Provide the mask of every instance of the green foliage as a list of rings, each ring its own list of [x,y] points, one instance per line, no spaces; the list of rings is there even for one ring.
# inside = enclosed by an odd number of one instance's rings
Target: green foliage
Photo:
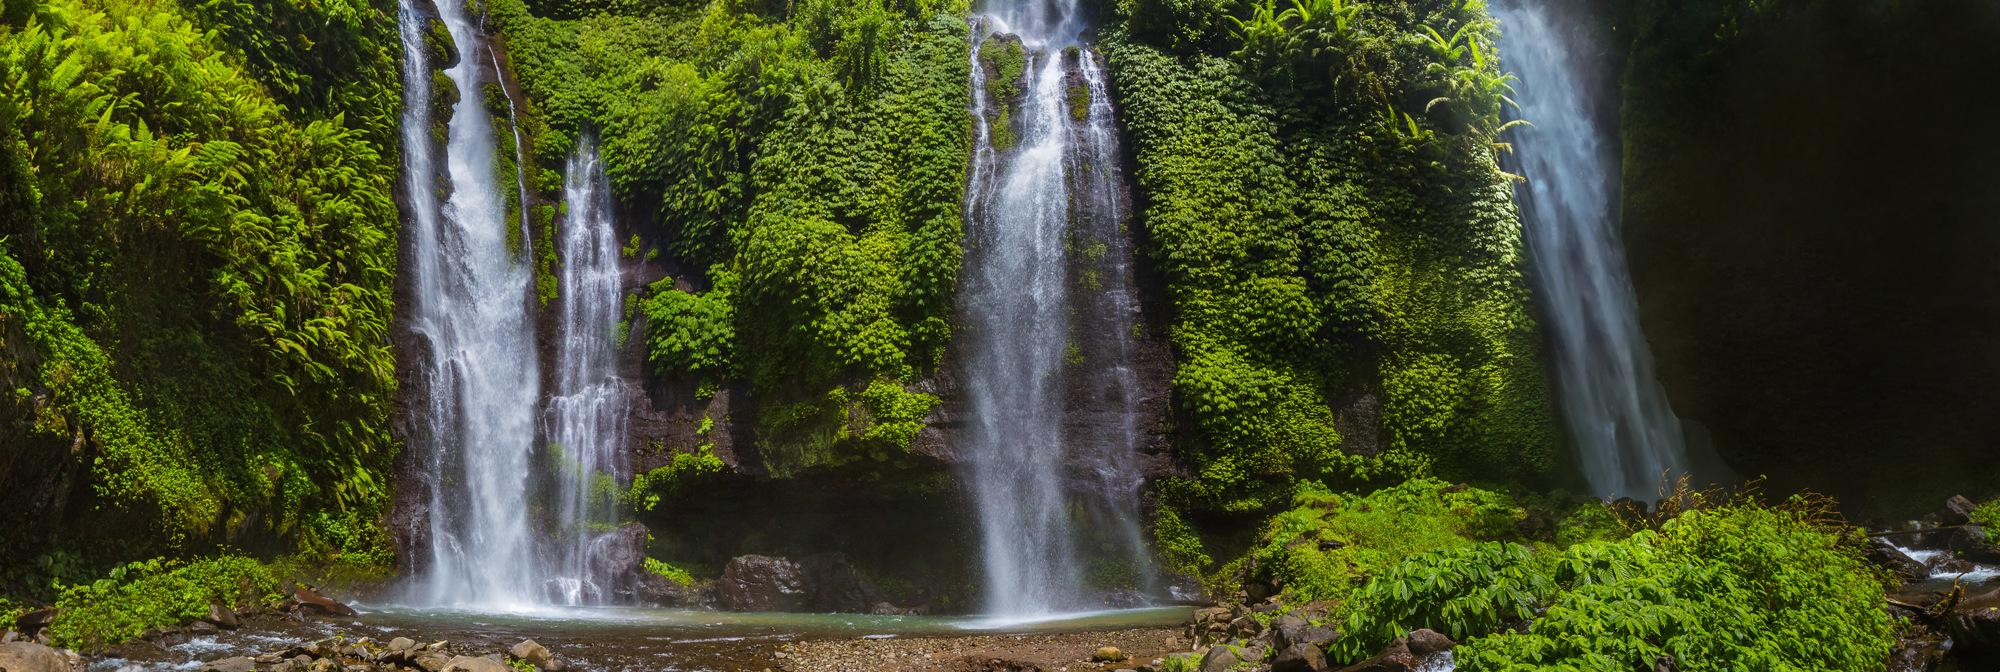
[[[672,279],[663,280],[652,287],[653,295],[641,301],[639,307],[647,319],[648,357],[660,374],[720,374],[728,372],[735,344],[733,295],[738,284],[736,274],[717,266],[709,272],[716,284],[710,291],[696,295],[672,289]]]
[[[169,626],[207,617],[211,602],[219,602],[236,609],[242,597],[258,600],[277,589],[278,581],[265,566],[242,556],[227,555],[185,563],[163,558],[131,563],[114,568],[107,577],[85,584],[61,586],[57,606],[63,609],[49,629],[58,645],[86,649],[100,648],[136,638],[150,628]]]
[[[1476,488],[1455,488],[1435,479],[1419,478],[1362,496],[1333,494],[1314,483],[1302,484],[1293,498],[1294,508],[1271,518],[1260,546],[1251,553],[1261,577],[1270,579],[1299,600],[1345,601],[1355,588],[1355,579],[1383,574],[1412,556],[1510,535],[1520,512],[1505,495]]]
[[[992,68],[993,72],[985,82],[989,96],[997,104],[1007,105],[1023,92],[1023,79],[1028,61],[1028,57],[1019,39],[1004,39],[997,37],[983,41],[977,56],[982,64]]]
[[[1339,0],[1243,3],[1238,9],[1154,0],[1120,2],[1123,24],[1106,30],[1103,45],[1132,144],[1147,248],[1165,277],[1175,316],[1168,335],[1181,356],[1172,387],[1185,442],[1180,454],[1195,476],[1160,482],[1161,495],[1183,511],[1262,512],[1280,508],[1300,481],[1364,488],[1431,473],[1504,482],[1541,480],[1552,468],[1556,437],[1523,268],[1519,218],[1492,152],[1505,80],[1491,55],[1496,31],[1480,3],[1351,3]],[[1400,107],[1407,100],[1431,101],[1421,112]]]
[[[1977,506],[1971,514],[1972,520],[1983,528],[1990,529],[2000,529],[2000,512],[2000,497],[1988,501]]]
[[[685,570],[652,558],[645,558],[645,567],[647,571],[666,578],[683,586],[693,586],[698,582]]]
[[[13,450],[62,441],[68,459],[88,461],[91,489],[107,503],[131,508],[162,544],[257,516],[268,532],[335,519],[335,511],[372,518],[386,500],[386,473],[396,448],[387,428],[387,400],[396,385],[387,337],[398,218],[389,194],[396,170],[394,25],[374,8],[340,2],[252,7],[217,1],[184,12],[171,4],[64,1],[43,4],[34,21],[0,35],[0,158],[27,171],[0,171],[0,192],[18,200],[0,220],[0,331],[9,342],[0,359],[16,387],[39,397],[34,413],[0,412],[0,446]],[[300,540],[331,543],[339,535],[315,528]]]
[[[922,418],[940,401],[933,395],[909,392],[897,383],[878,379],[856,394],[843,387],[835,388],[819,400],[767,407],[760,412],[758,448],[766,467],[774,476],[787,477],[815,467],[836,467],[864,459],[882,463],[906,454],[916,434],[923,428]]]
[[[1525,633],[1506,632],[1469,641],[1456,652],[1461,670],[1626,670],[1648,665],[1662,655],[1671,656],[1684,670],[1879,670],[1894,643],[1891,622],[1881,608],[1884,585],[1853,548],[1841,545],[1836,532],[1819,528],[1797,510],[1738,506],[1686,513],[1653,532],[1642,532],[1619,544],[1591,543],[1572,547],[1557,564],[1555,579],[1567,587]]]
[[[635,476],[623,498],[626,505],[641,511],[650,511],[664,498],[669,497],[691,480],[728,471],[728,465],[712,453],[712,446],[704,445],[695,453],[677,453],[669,464]]]
[[[1460,641],[1495,631],[1504,625],[1533,616],[1535,607],[1555,593],[1556,584],[1535,565],[1533,549],[1515,544],[1495,542],[1434,550],[1398,563],[1373,579],[1353,596],[1344,632],[1348,635],[1337,642],[1329,653],[1346,660],[1362,660],[1393,639],[1419,628],[1429,628]]]
[[[1197,672],[1199,668],[1200,657],[1192,654],[1179,653],[1167,655],[1159,668],[1160,672]]]

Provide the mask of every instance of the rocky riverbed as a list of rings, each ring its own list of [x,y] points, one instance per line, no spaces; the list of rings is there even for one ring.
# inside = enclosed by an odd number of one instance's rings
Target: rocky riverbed
[[[1190,643],[1178,629],[1144,628],[1140,629],[1049,634],[991,635],[938,638],[874,638],[816,641],[785,645],[777,654],[783,672],[970,672],[1003,671],[1076,672],[1106,670],[1130,670],[1156,666],[1166,654],[1187,651]]]

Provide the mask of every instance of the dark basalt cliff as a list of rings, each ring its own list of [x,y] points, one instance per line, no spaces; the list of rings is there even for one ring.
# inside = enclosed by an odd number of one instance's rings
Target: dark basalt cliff
[[[2000,72],[2000,10],[1990,3],[1947,1],[1864,7],[1835,3],[1791,3],[1783,11],[1749,12],[1707,33],[1685,13],[1640,8],[1634,22],[1638,35],[1625,80],[1624,232],[1645,328],[1676,412],[1705,429],[1724,459],[1744,477],[1766,476],[1772,492],[1810,488],[1835,495],[1854,511],[1906,511],[1993,480],[2000,423],[2000,280],[1990,269],[2000,254],[2000,127],[1991,122]]]

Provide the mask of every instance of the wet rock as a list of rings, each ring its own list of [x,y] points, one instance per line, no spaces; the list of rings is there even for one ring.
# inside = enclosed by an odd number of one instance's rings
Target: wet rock
[[[1914,638],[1899,638],[1895,649],[1891,654],[1888,666],[1888,672],[1933,672],[1940,667],[1951,647],[1950,640],[1941,636],[1927,636]]]
[[[1976,570],[1978,568],[1972,563],[1965,560],[1947,555],[1941,555],[1930,560],[1927,566],[1932,575],[1952,576]]]
[[[1101,662],[1117,662],[1125,660],[1127,656],[1124,652],[1116,647],[1110,646],[1104,646],[1098,648],[1094,653],[1092,659]]]
[[[561,665],[547,649],[533,640],[526,640],[509,649],[509,653],[512,658],[526,662],[539,669],[551,672],[562,669]]]
[[[1961,495],[1954,495],[1943,504],[1936,514],[1941,525],[1949,526],[1969,524],[1975,506],[1970,500]]]
[[[1407,641],[1402,638],[1397,638],[1384,647],[1377,655],[1357,664],[1340,669],[1340,672],[1410,672],[1420,665],[1419,659],[1410,652]]]
[[[210,606],[207,621],[222,629],[231,630],[237,629],[240,625],[237,615],[232,609],[218,602],[212,602]]]
[[[1296,644],[1281,650],[1272,665],[1272,672],[1318,672],[1326,667],[1326,661],[1322,651],[1316,646],[1309,644]]]
[[[348,606],[302,586],[294,589],[293,596],[299,603],[297,609],[320,615],[354,616],[358,613]]]
[[[1887,540],[1877,537],[1868,539],[1868,547],[1865,557],[1872,563],[1890,570],[1900,579],[1907,582],[1923,580],[1929,576],[1929,568],[1907,555]]]
[[[46,607],[27,612],[16,617],[15,626],[23,639],[34,639],[36,635],[53,622],[61,610],[54,607]]]
[[[205,664],[200,668],[200,672],[256,672],[256,663],[250,657],[236,657],[226,658]]]
[[[1945,618],[1946,624],[1952,635],[1954,652],[1961,656],[1989,664],[2000,661],[2000,590],[1963,598]]]
[[[1966,525],[1953,531],[1947,546],[1961,558],[1975,563],[2000,564],[2000,546],[1991,543],[1985,530],[1978,525]]]
[[[797,561],[780,557],[751,555],[734,558],[725,568],[722,575],[711,584],[717,606],[736,611],[773,611],[823,613],[865,613],[882,600],[880,594],[872,582],[855,570],[845,555],[836,553],[810,555]]]
[[[41,644],[18,641],[0,644],[0,668],[10,672],[69,672],[72,668],[69,660],[61,652]]]
[[[1228,646],[1216,646],[1209,649],[1203,656],[1199,665],[1200,672],[1223,672],[1233,668],[1242,661],[1235,650]]]
[[[200,635],[213,635],[219,632],[218,627],[214,624],[207,621],[196,621],[188,625],[188,630],[192,633]]]
[[[1434,655],[1452,650],[1457,644],[1443,634],[1427,629],[1420,629],[1410,632],[1406,637],[1407,647],[1411,654],[1421,658],[1428,658]]]

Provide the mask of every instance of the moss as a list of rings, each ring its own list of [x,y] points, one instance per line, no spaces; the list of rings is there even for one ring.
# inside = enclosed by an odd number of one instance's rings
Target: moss
[[[431,84],[431,106],[429,118],[431,139],[441,147],[448,142],[448,125],[453,113],[453,109],[461,99],[455,82],[441,70],[431,70],[430,74]]]
[[[1091,94],[1087,87],[1070,87],[1067,92],[1067,101],[1070,117],[1079,123],[1088,119],[1091,102]]]
[[[461,56],[447,26],[440,19],[432,19],[426,23],[424,36],[428,59],[427,65],[434,69],[448,69],[457,65]]]
[[[988,94],[997,105],[1011,106],[1014,100],[1023,93],[1023,80],[1029,59],[1019,39],[1012,36],[995,36],[982,43],[979,52],[979,60],[992,69],[986,82]]]

